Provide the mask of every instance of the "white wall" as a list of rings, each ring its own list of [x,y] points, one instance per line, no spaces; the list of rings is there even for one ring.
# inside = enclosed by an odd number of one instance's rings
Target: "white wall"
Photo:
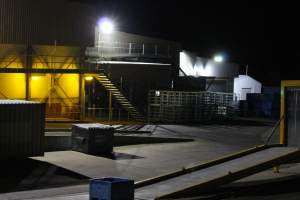
[[[181,51],[183,52],[180,52],[180,67],[181,69],[186,75],[196,77],[200,77],[198,76],[205,77],[227,78],[232,78],[238,76],[238,65],[233,63],[225,63],[227,62],[218,63],[211,59],[203,58],[196,55],[190,52],[185,51]]]
[[[249,76],[245,75],[239,75],[239,77],[234,79],[234,92],[238,99],[239,100],[246,100],[246,93],[261,93],[262,84]]]

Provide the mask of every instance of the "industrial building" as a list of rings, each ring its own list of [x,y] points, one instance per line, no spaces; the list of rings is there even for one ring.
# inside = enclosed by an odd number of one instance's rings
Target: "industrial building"
[[[0,99],[21,99],[32,100],[46,103],[46,114],[47,120],[69,119],[78,120],[87,117],[109,118],[110,120],[122,118],[144,120],[145,107],[148,89],[170,89],[177,70],[179,59],[179,44],[173,42],[119,32],[115,32],[107,37],[101,34],[97,26],[98,17],[93,7],[83,4],[66,0],[48,0],[40,1],[30,0],[26,1],[20,0],[0,0],[0,27],[1,31],[0,38]]]
[[[233,98],[233,79],[238,76],[238,64],[224,62],[220,63],[210,59],[200,57],[188,51],[181,51],[180,44],[175,42],[121,32],[116,30],[108,34],[104,33],[99,25],[99,19],[94,8],[85,4],[66,0],[58,1],[46,0],[37,2],[33,0],[24,1],[20,0],[0,0],[1,12],[1,18],[0,25],[1,29],[0,42],[0,98],[38,101],[46,103],[46,121],[96,119],[113,121],[128,120],[146,121],[146,118],[160,122],[164,118],[169,118],[168,122],[183,121],[175,116],[184,116],[180,113],[189,111],[182,108],[180,112],[172,108],[172,112],[167,108],[162,111],[162,107],[166,105],[188,107],[193,110],[189,104],[195,104],[200,113],[191,114],[194,116],[183,117],[184,121],[192,119],[211,119],[204,114],[203,108],[208,113],[227,113],[225,107],[231,106]],[[182,99],[185,94],[181,93],[176,102],[186,102],[184,106],[173,102],[172,97],[174,91],[186,91],[195,92],[189,100]],[[170,94],[170,97],[162,96],[162,106],[157,107],[157,95],[157,91],[162,91],[161,94]],[[171,117],[165,116],[163,112],[173,113]],[[198,93],[201,91],[206,91],[211,93]],[[210,111],[212,105],[214,112]],[[203,106],[201,102],[206,102]]]
[[[187,77],[191,77],[194,81],[198,80],[200,83],[202,79],[202,87],[197,89],[213,92],[234,93],[234,77],[238,77],[239,71],[239,67],[236,63],[221,62],[217,62],[212,59],[200,57],[196,54],[188,51],[180,51],[180,78],[183,79]]]
[[[262,84],[253,78],[247,75],[239,75],[238,77],[234,79],[234,92],[238,100],[247,100],[247,94],[250,93],[260,94],[262,90]]]
[[[0,24],[1,29],[0,42],[0,98],[5,99],[22,99],[46,102],[47,118],[58,117],[78,118],[81,100],[80,78],[85,70],[83,64],[83,53],[86,46],[93,44],[93,33],[89,30],[93,29],[96,17],[95,12],[92,8],[78,3],[70,2],[66,0],[58,1],[38,1],[30,0],[26,1],[18,0],[1,0],[0,3],[1,10],[0,15],[1,19]]]

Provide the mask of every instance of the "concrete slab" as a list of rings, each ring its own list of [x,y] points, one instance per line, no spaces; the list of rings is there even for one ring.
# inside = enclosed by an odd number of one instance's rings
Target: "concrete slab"
[[[50,152],[45,154],[45,157],[36,157],[32,159],[45,162],[51,165],[58,166],[92,178],[98,178],[104,176],[119,176],[132,178],[138,181],[172,171],[179,168],[192,164],[204,162],[225,155],[263,143],[264,136],[271,128],[270,126],[254,125],[205,125],[199,126],[177,125],[149,125],[144,129],[151,130],[151,135],[163,137],[185,137],[194,139],[194,142],[169,144],[158,144],[136,145],[118,147],[114,149],[118,154],[115,159],[92,156],[76,152],[68,151]],[[53,193],[53,195],[64,194],[63,189],[59,192]],[[39,190],[36,194],[44,193]],[[0,199],[4,199],[0,194]],[[22,199],[21,195],[18,199]]]

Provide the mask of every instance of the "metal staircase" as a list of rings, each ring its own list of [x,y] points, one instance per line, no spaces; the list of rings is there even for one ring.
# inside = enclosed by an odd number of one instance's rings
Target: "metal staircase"
[[[100,81],[99,82],[104,88],[112,93],[112,95],[117,102],[125,109],[134,120],[144,122],[146,121],[144,116],[139,112],[137,110],[130,102],[115,85],[116,84],[113,84],[106,74],[102,73],[98,75],[96,75],[94,76],[96,80]]]

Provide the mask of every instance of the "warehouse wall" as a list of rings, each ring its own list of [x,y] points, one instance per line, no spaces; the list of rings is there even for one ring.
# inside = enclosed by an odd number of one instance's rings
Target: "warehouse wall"
[[[0,43],[23,44],[35,44],[52,45],[56,43],[58,45],[76,45],[81,46],[93,44],[94,38],[94,28],[97,18],[95,9],[93,7],[75,2],[70,2],[67,0],[0,0]]]
[[[249,76],[245,75],[239,75],[239,77],[234,79],[234,92],[237,96],[239,100],[247,100],[247,93],[261,93],[262,85],[261,83]]]
[[[17,73],[0,73],[0,99],[25,99],[26,95],[26,91],[25,84],[26,77],[25,74]]]
[[[79,102],[79,74],[32,74],[30,81],[30,93],[31,99],[39,101],[44,101],[52,96],[51,102],[58,103],[63,103],[70,106]],[[26,81],[26,75],[23,73],[0,73],[0,99],[25,99],[26,93],[26,87],[25,89]],[[52,90],[55,89],[55,91]]]
[[[32,74],[30,82],[30,92],[31,100],[42,102],[46,102],[46,109],[47,113],[46,113],[48,117],[70,117],[73,111],[72,110],[79,108],[79,74]]]
[[[32,45],[32,68],[42,68],[47,69],[45,68],[58,69],[79,69],[83,58],[82,48],[73,46],[71,46],[35,45]],[[25,64],[25,59],[26,55],[27,45],[4,44],[0,44],[0,68],[23,68]]]
[[[22,68],[23,66],[24,58],[24,54],[26,49],[26,45],[20,45],[4,44],[0,44],[0,68]],[[1,33],[0,36],[1,38]]]
[[[82,57],[81,52],[81,48],[77,47],[65,46],[60,46],[40,45],[34,45],[32,46],[33,50],[33,68],[41,68],[62,69],[79,69],[80,67]]]
[[[29,92],[30,100],[46,102],[47,117],[74,117],[74,112],[77,118],[78,117],[79,107],[79,74],[34,74],[34,72],[29,80]],[[31,45],[31,53],[27,59],[32,59],[32,68],[53,69],[76,69],[80,68],[82,56],[82,48],[78,47],[66,46],[36,45]],[[22,73],[8,73],[4,72],[0,73],[0,99],[26,99],[26,74]],[[0,69],[11,68],[24,68],[25,64],[26,52],[28,55],[28,45],[0,44]]]

